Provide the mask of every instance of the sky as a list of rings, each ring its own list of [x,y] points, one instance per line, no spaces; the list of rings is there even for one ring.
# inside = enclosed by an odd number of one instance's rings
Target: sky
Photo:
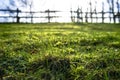
[[[90,1],[91,1],[94,8],[95,4],[95,1],[97,1],[97,10],[101,10],[102,6],[101,8],[102,4],[103,1],[105,4],[105,8],[108,9],[108,7],[107,0],[28,0],[29,1],[33,1],[33,10],[37,10],[36,11],[40,10],[44,10],[49,9],[56,10],[69,11],[71,7],[74,11],[75,10],[79,7],[82,7],[84,11],[85,10],[90,6],[88,5]],[[0,8],[5,8],[6,4],[8,5],[9,4],[8,1],[14,1],[12,0],[0,0],[1,4],[0,2]],[[17,6],[18,7],[22,5],[18,2],[21,0],[15,0],[15,3]],[[24,10],[29,10],[28,7],[23,7],[25,8],[20,8]]]
[[[103,1],[105,5],[104,9],[105,7],[105,11],[106,9],[108,12],[109,6],[107,2],[107,0],[38,0],[33,0],[34,6],[34,10],[44,10],[48,9],[57,10],[66,11],[70,11],[70,7],[71,8],[74,10],[75,10],[79,7],[82,7],[85,12],[88,7],[89,9],[89,5],[88,5],[90,1],[92,2],[93,7],[95,7],[96,6],[97,10],[97,11],[101,11],[102,7],[102,3]],[[95,6],[95,1],[97,2],[97,6],[96,4]],[[120,2],[120,0],[118,0],[119,2]],[[117,1],[117,0],[113,0],[116,1]]]
[[[35,9],[33,10],[42,10],[49,9],[56,10],[69,11],[71,7],[73,10],[74,10],[78,8],[78,7],[82,7],[81,6],[85,9],[90,6],[88,5],[90,0],[83,0],[85,1],[81,0],[34,0],[34,7]],[[95,2],[96,1],[98,2],[97,7],[97,9],[98,7],[100,11],[101,7],[101,2],[104,1],[105,3],[105,0],[95,0],[91,0],[91,1],[93,4],[94,6]]]
[[[109,5],[107,4],[107,0],[36,0],[32,0],[33,1],[33,6],[32,4],[33,8],[32,6],[32,11],[44,11],[49,9],[51,10],[66,11],[70,11],[71,9],[75,11],[79,8],[77,7],[81,8],[82,6],[82,9],[85,13],[87,10],[90,11],[90,7],[89,2],[91,1],[92,3],[93,10],[92,8],[93,11],[96,5],[96,8],[97,12],[101,12],[102,10],[102,3],[103,1],[105,6],[104,9],[105,11],[109,11]],[[30,6],[26,7],[20,6],[22,5],[18,2],[21,0],[15,0],[16,7],[12,7],[15,9],[18,7],[23,11],[28,11],[30,10],[29,7]],[[8,1],[13,1],[11,0],[0,0],[1,1],[0,6],[1,9],[4,8],[2,9],[6,8],[6,5],[9,5]],[[64,14],[60,14],[64,16],[64,17],[66,16],[70,16],[70,12],[69,14],[67,13],[62,13]],[[98,3],[96,4],[95,5],[95,1]],[[115,7],[115,11],[117,11],[117,10]],[[120,0],[118,0],[119,2],[120,4]],[[32,1],[30,0],[28,0],[28,1]],[[116,5],[114,6],[116,7]],[[37,14],[36,15],[37,17]]]

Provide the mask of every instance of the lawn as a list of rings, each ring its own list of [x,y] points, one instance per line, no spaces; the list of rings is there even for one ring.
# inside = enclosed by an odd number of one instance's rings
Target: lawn
[[[52,23],[30,24],[20,24],[10,23],[2,24],[1,22],[0,27],[0,76],[1,80],[119,80],[120,78],[120,24],[95,24],[65,23]]]

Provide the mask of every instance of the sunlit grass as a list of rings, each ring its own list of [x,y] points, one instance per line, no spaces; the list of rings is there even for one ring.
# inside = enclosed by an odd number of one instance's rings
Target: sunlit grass
[[[97,80],[99,76],[100,80],[118,80],[120,77],[120,45],[120,29],[119,24],[83,24],[65,23],[67,24],[62,23],[58,23],[28,24],[12,24],[8,23],[10,24],[0,24],[0,69],[1,73],[4,72],[4,74],[0,74],[0,77],[7,79],[12,77],[18,80],[24,79],[27,80],[31,79],[34,80],[42,80],[40,79],[47,80]]]

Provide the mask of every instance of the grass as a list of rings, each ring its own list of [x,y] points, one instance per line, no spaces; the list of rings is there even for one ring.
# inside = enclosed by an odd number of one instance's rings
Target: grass
[[[119,80],[120,78],[120,24],[89,24],[61,23],[53,23],[31,24],[18,24],[9,23],[5,24],[0,24],[0,76],[1,80]]]

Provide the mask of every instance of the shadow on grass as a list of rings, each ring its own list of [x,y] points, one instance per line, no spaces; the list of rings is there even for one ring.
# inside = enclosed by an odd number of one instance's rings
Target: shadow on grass
[[[66,58],[62,58],[55,56],[49,55],[47,56],[46,56],[42,59],[35,61],[30,64],[28,72],[29,71],[30,71],[34,74],[38,71],[40,75],[38,76],[42,79],[47,80],[51,80],[52,78],[57,79],[62,79],[60,80],[66,79],[70,79],[70,75],[69,70],[71,69],[70,66],[70,60]],[[43,70],[41,69],[48,70],[45,72],[39,72],[39,70]]]

